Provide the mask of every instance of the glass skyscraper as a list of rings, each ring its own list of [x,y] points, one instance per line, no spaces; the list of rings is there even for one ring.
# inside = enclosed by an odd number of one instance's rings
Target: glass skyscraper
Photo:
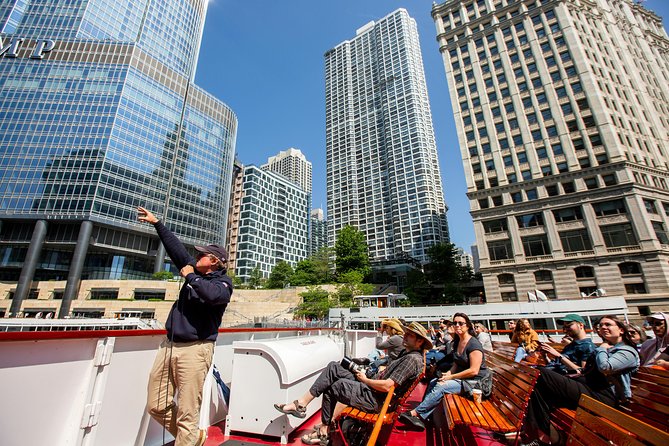
[[[0,27],[2,42],[0,57],[0,279],[19,281],[11,309],[16,311],[32,280],[68,279],[64,300],[73,298],[80,279],[146,278],[163,268],[164,252],[150,228],[135,221],[137,204],[155,211],[187,245],[225,242],[237,118],[227,106],[192,83],[208,4],[206,0],[1,0],[0,5]]]
[[[354,38],[343,42],[325,53],[326,93],[326,132],[328,240],[330,246],[334,246],[337,234],[346,225],[355,226],[366,235],[371,261],[384,263],[407,260],[413,263],[427,261],[427,248],[449,239],[443,190],[416,23],[404,9],[399,9],[376,22],[372,22],[360,28]]]

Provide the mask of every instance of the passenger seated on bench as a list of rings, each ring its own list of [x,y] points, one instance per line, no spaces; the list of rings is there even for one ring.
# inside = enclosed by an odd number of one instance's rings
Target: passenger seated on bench
[[[369,366],[366,373],[369,377],[373,376],[382,368],[386,367],[404,351],[403,340],[403,329],[398,319],[390,318],[382,321],[379,333],[377,333],[375,345],[377,352],[386,352],[383,356],[371,361],[367,359],[352,359],[356,363]],[[383,338],[383,334],[387,335],[386,339]]]
[[[473,326],[468,316],[462,313],[456,313],[453,318],[456,336],[453,342],[454,363],[451,369],[438,378],[433,379],[428,386],[424,399],[414,410],[402,413],[398,419],[402,422],[421,430],[425,429],[424,420],[428,418],[441,402],[445,394],[459,394],[463,392],[463,386],[476,387],[476,383],[487,376],[491,378],[490,373],[485,364],[483,347],[476,337]],[[469,384],[474,381],[473,385]]]
[[[669,329],[668,331],[669,317],[664,313],[657,313],[645,318],[650,325],[656,338],[646,340],[642,345],[639,353],[642,366],[649,366],[653,365],[663,349],[669,346]]]
[[[452,346],[455,333],[453,325],[451,321],[446,319],[442,319],[439,324],[440,328],[439,332],[432,336],[434,348],[427,352],[426,357],[426,376],[433,376],[436,370],[445,371],[450,369],[453,361]]]
[[[424,369],[424,351],[433,347],[426,329],[415,321],[408,326],[403,327],[404,332],[403,343],[406,350],[382,372],[370,379],[361,371],[354,373],[341,366],[340,362],[331,362],[302,397],[292,403],[274,405],[278,411],[301,418],[306,418],[306,406],[315,398],[322,395],[321,417],[322,423],[313,432],[302,437],[302,443],[327,445],[330,423],[337,419],[346,406],[351,406],[369,413],[378,413],[383,405],[387,393],[392,386],[396,388],[405,388],[415,381]]]
[[[538,334],[532,328],[528,319],[519,319],[516,324],[511,342],[520,344],[515,353],[514,361],[519,362],[526,358],[531,353],[535,352],[539,345],[539,341]]]
[[[516,321],[514,320],[509,320],[508,323],[508,328],[510,331],[510,333],[508,333],[509,339],[512,340],[515,332],[516,325]]]
[[[481,323],[476,323],[474,326],[476,337],[481,344],[484,350],[492,352],[493,350],[492,340],[487,328]]]
[[[666,370],[669,370],[669,347],[663,350],[658,358],[655,363],[655,366],[662,368]]]
[[[573,341],[566,345],[561,353],[551,346],[544,343],[540,343],[540,350],[548,355],[551,360],[546,366],[562,374],[576,373],[585,366],[587,360],[596,347],[585,331],[585,321],[579,314],[567,314],[565,317],[559,320],[563,325],[563,330],[566,336],[569,336]]]
[[[597,325],[598,334],[604,340],[589,357],[583,370],[577,375],[563,375],[548,368],[540,368],[541,373],[529,401],[522,437],[525,444],[539,444],[549,441],[550,431],[550,413],[553,409],[563,407],[576,410],[581,394],[585,394],[605,404],[613,406],[631,398],[631,376],[639,368],[639,358],[635,347],[625,329],[625,324],[615,316],[602,316]],[[559,443],[559,438],[553,433],[553,443]]]
[[[644,329],[643,329],[637,325],[630,323],[626,324],[626,329],[633,343],[636,345],[637,351],[640,351],[642,345],[648,338],[646,334]]]

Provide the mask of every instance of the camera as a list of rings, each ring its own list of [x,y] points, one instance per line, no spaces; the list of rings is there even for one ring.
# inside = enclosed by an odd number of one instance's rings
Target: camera
[[[342,367],[350,371],[355,374],[359,371],[365,372],[364,371],[364,366],[357,364],[350,358],[346,356],[344,356],[341,361],[340,363]]]

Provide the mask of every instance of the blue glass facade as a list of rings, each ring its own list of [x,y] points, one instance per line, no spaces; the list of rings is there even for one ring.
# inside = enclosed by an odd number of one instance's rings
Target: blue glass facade
[[[147,278],[161,266],[162,251],[151,228],[136,222],[136,205],[144,205],[158,213],[186,244],[224,243],[237,123],[236,116],[227,106],[192,83],[207,5],[207,0],[172,0],[159,2],[144,0],[0,0],[0,28],[3,32],[0,63],[0,279],[18,280],[27,258],[35,221],[46,221],[47,227],[32,279],[65,279],[72,274],[72,259],[78,249],[85,252],[80,278],[97,279]],[[92,222],[90,241],[83,249],[78,238],[82,221]],[[52,39],[42,59],[32,58],[42,39]]]

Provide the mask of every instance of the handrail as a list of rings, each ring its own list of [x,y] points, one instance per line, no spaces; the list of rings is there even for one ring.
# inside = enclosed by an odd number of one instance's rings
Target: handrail
[[[395,386],[393,384],[388,392],[383,405],[376,421],[369,439],[366,446],[374,446],[379,435],[386,414],[391,400],[394,395]]]
[[[34,331],[12,332],[0,332],[0,342],[5,341],[23,341],[44,340],[67,339],[101,338],[114,337],[126,337],[166,335],[167,331],[164,329],[151,329],[149,330],[83,330],[61,331]],[[286,328],[279,327],[275,328],[219,328],[218,333],[225,333],[260,332],[275,332],[279,331],[283,332],[296,331],[302,332],[323,331],[337,331],[337,329],[328,327],[288,327]]]

